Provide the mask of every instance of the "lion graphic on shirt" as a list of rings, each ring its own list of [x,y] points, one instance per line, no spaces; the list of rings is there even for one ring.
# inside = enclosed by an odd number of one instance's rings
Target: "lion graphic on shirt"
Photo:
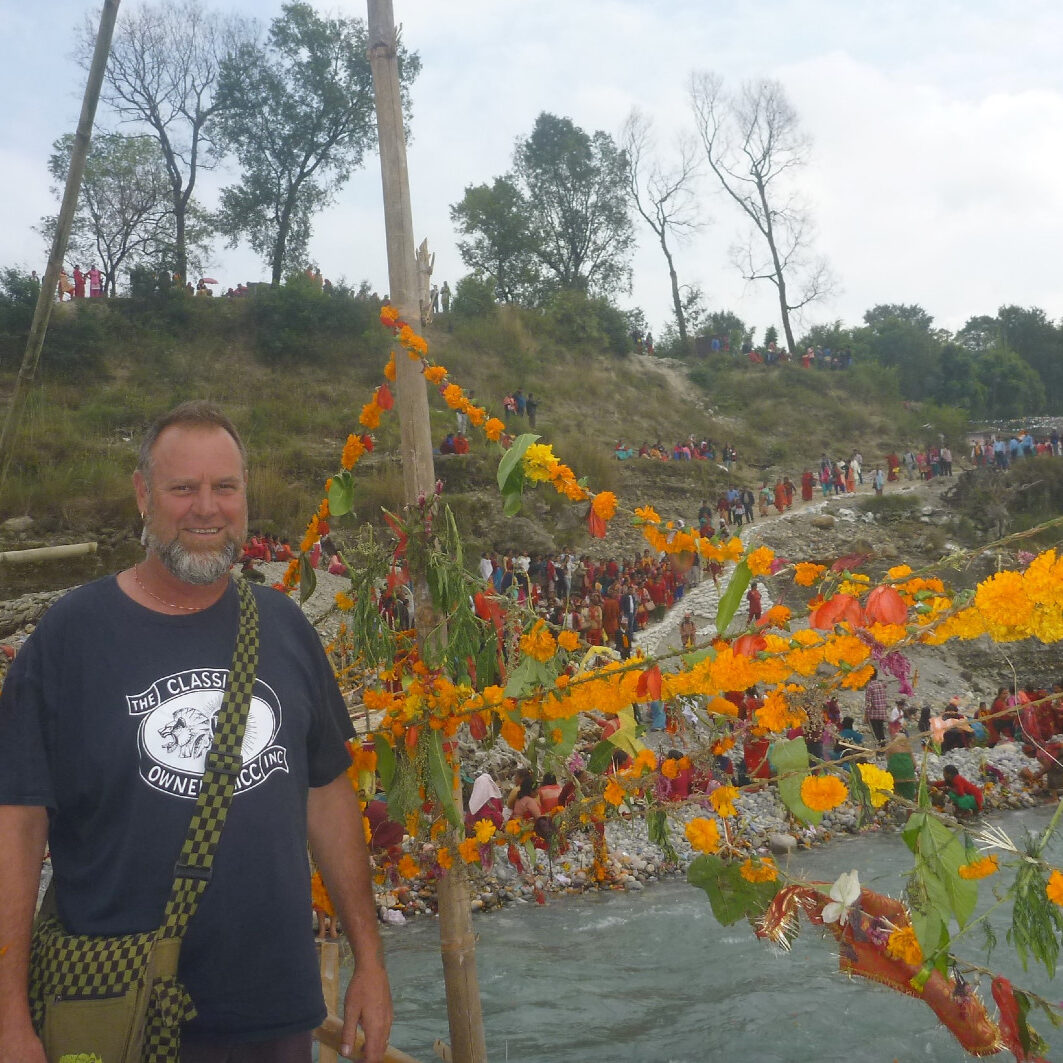
[[[158,733],[163,740],[163,748],[169,753],[176,752],[181,759],[195,759],[206,755],[210,749],[213,741],[215,713],[197,708],[181,707],[174,710],[171,719]]]

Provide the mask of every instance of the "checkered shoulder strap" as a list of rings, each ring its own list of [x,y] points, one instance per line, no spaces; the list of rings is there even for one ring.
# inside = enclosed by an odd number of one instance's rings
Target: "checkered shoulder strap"
[[[216,717],[212,747],[208,753],[199,791],[187,834],[175,869],[173,886],[165,910],[160,938],[179,938],[211,880],[213,860],[242,764],[241,752],[259,654],[258,610],[250,585],[245,580],[236,580],[240,601],[239,629],[223,703]]]

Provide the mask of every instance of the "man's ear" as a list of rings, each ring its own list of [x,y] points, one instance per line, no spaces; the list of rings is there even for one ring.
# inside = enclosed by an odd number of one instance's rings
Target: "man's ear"
[[[149,491],[147,483],[140,469],[134,471],[132,479],[135,490],[138,508],[139,511],[142,516],[148,512],[149,506]]]

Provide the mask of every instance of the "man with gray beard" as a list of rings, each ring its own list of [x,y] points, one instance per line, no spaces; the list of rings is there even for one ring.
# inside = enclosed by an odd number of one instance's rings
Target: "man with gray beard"
[[[0,1059],[44,1063],[44,1052],[31,1023],[27,989],[31,928],[45,846],[50,846],[57,913],[67,933],[106,936],[151,932],[161,924],[233,660],[241,607],[230,572],[247,534],[246,452],[236,429],[220,409],[207,402],[189,402],[164,415],[146,434],[133,480],[144,529],[145,558],[127,570],[73,591],[51,608],[17,657],[0,693],[0,982]],[[344,1055],[350,1055],[359,1025],[366,1032],[365,1059],[381,1061],[391,1023],[390,991],[381,953],[360,808],[348,779],[350,719],[319,639],[294,602],[270,588],[254,587],[259,650],[231,808],[203,896],[183,936],[178,973],[197,1013],[182,1026],[181,1063],[252,1060],[268,1063],[310,1063],[312,1032],[325,1018],[313,938],[307,841],[353,949],[357,966],[345,1000]]]

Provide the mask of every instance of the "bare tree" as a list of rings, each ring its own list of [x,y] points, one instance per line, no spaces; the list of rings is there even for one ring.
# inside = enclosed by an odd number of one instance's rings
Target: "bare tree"
[[[768,280],[776,287],[787,346],[792,355],[795,345],[790,314],[830,292],[832,284],[827,264],[810,253],[812,230],[809,214],[789,182],[793,172],[806,163],[810,140],[799,128],[798,119],[779,82],[766,80],[745,83],[735,96],[725,94],[720,76],[704,72],[692,75],[690,92],[693,112],[709,165],[722,187],[752,222],[755,231],[746,245],[735,249],[735,262],[747,280]]]
[[[656,236],[668,265],[675,317],[681,346],[685,350],[688,345],[686,313],[669,241],[682,242],[701,227],[697,215],[694,185],[700,173],[695,157],[696,145],[688,138],[681,138],[677,145],[676,156],[670,165],[664,167],[654,155],[652,121],[635,108],[626,120],[621,135],[621,146],[626,155],[628,184],[631,198],[637,210]]]
[[[213,168],[220,156],[211,125],[217,111],[214,96],[221,61],[233,52],[239,42],[253,35],[249,22],[205,11],[198,0],[179,0],[143,5],[125,12],[116,29],[101,96],[123,122],[148,126],[160,145],[170,186],[173,211],[175,262],[176,271],[187,280],[187,223],[192,197],[200,171]],[[79,58],[84,66],[91,60],[89,32],[85,31]]]

